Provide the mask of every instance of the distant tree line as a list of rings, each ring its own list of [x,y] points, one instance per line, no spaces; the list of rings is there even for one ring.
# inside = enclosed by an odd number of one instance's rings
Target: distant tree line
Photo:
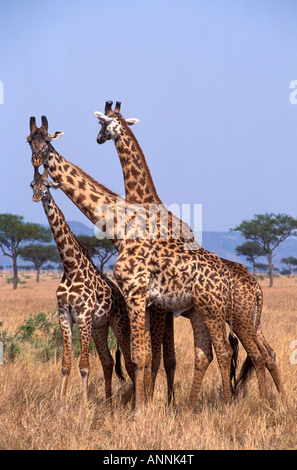
[[[36,280],[38,283],[41,268],[48,262],[60,264],[60,257],[55,244],[49,244],[53,239],[52,233],[50,228],[45,228],[38,224],[32,223],[25,223],[23,216],[6,213],[0,214],[0,245],[3,255],[10,257],[12,259],[13,271],[13,288],[17,290],[18,282],[18,268],[17,261],[19,256],[26,261],[32,262],[36,270]],[[79,239],[84,246],[89,249],[91,256],[98,259],[99,263],[99,269],[103,272],[105,266],[117,252],[110,240],[106,239],[100,240],[95,237],[85,236],[80,236]]]
[[[52,237],[50,229],[47,229],[38,224],[30,223],[25,223],[22,216],[5,213],[0,215],[0,246],[4,255],[9,257],[12,259],[13,267],[13,276],[14,280],[12,288],[17,289],[18,281],[18,273],[17,258],[21,254],[23,246],[30,247],[37,241],[47,243],[51,241]]]
[[[256,214],[253,219],[249,221],[245,220],[240,224],[231,230],[241,232],[247,242],[242,245],[238,246],[236,250],[238,254],[246,257],[252,264],[254,273],[256,268],[256,258],[260,256],[265,256],[268,262],[269,279],[270,277],[269,287],[273,287],[273,272],[274,268],[273,261],[274,253],[277,247],[286,239],[290,236],[297,236],[297,220],[288,215],[282,214],[267,213],[262,215]],[[287,264],[292,267],[294,262],[290,256],[290,260],[284,258],[282,262]]]
[[[17,260],[19,256],[24,260],[32,262],[35,267],[37,274],[36,279],[38,283],[41,268],[49,261],[58,263],[60,258],[55,244],[50,244],[53,238],[51,230],[34,223],[25,223],[22,216],[6,213],[0,215],[0,247],[4,255],[12,258],[13,268],[13,288],[16,289],[18,284],[18,271]],[[247,241],[236,248],[237,254],[245,257],[252,264],[253,274],[259,266],[263,269],[268,268],[271,288],[273,284],[273,257],[276,249],[288,236],[297,236],[297,219],[284,214],[267,214],[255,215],[253,219],[249,221],[245,220],[231,230],[241,232]],[[78,236],[79,241],[89,250],[91,256],[97,260],[99,269],[103,272],[104,268],[117,253],[117,252],[110,240],[87,236]],[[286,264],[287,268],[290,273],[297,267],[297,259],[291,256],[282,259],[282,263]],[[257,258],[262,256],[266,257],[268,265],[256,263]]]

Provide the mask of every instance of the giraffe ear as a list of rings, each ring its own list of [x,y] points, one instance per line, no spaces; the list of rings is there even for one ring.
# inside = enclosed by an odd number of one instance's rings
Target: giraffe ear
[[[63,136],[64,132],[65,131],[55,131],[54,133],[50,134],[49,133],[50,140],[57,140],[61,137]]]
[[[50,188],[54,189],[55,190],[59,189],[61,186],[59,183],[55,183],[51,181],[49,181],[49,184]]]
[[[100,112],[96,111],[94,113],[96,117],[97,117],[101,124],[109,124],[112,120],[112,118],[107,117],[107,116]]]
[[[139,122],[139,119],[133,118],[129,118],[131,119],[125,119],[126,123],[130,126],[131,126]]]

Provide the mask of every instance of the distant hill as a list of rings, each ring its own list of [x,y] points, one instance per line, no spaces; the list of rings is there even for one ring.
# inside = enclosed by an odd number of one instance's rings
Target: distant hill
[[[220,257],[239,262],[245,265],[248,264],[244,256],[236,256],[236,247],[246,242],[246,240],[237,232],[203,232],[202,239],[202,245],[205,249],[215,253]],[[293,256],[297,257],[297,237],[288,237],[275,251],[273,261],[275,267],[282,269],[286,266],[281,263],[281,259],[289,256]],[[267,261],[265,257],[258,257],[256,262],[267,264]]]
[[[81,222],[73,221],[69,221],[67,222],[70,227],[72,231],[75,235],[82,235],[93,236],[94,234],[94,230]]]
[[[247,265],[245,258],[237,256],[235,248],[246,241],[238,232],[215,232],[205,231],[202,235],[202,247],[209,251],[217,254],[218,256]],[[281,258],[292,256],[297,257],[297,238],[291,237],[284,241],[275,251],[274,263],[277,268],[284,268],[284,265],[280,262]],[[68,221],[69,226],[75,235],[83,235],[94,236],[94,230],[90,227],[81,222],[73,221]],[[0,256],[0,265],[6,267],[12,267],[11,259],[5,256]],[[267,264],[266,258],[261,257],[256,261]],[[27,264],[19,258],[18,264],[21,265]]]
[[[237,232],[211,232],[205,231],[202,235],[202,247],[207,250],[212,252],[223,258],[243,263],[244,258],[237,256],[235,250],[236,246],[243,244],[245,241],[243,237]]]

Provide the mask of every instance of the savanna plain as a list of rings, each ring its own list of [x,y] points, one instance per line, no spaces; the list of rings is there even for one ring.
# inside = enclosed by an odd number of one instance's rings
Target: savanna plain
[[[4,364],[0,366],[0,450],[39,450],[201,450],[254,450],[297,449],[297,366],[292,342],[297,340],[297,277],[276,277],[272,288],[268,288],[268,281],[265,277],[259,281],[264,291],[264,305],[262,317],[262,328],[267,339],[276,352],[286,393],[286,399],[280,398],[268,373],[269,397],[267,401],[260,400],[256,378],[252,376],[245,396],[240,396],[229,408],[223,405],[221,393],[221,378],[215,358],[206,373],[194,411],[187,408],[194,363],[193,339],[190,322],[183,318],[175,319],[175,342],[177,363],[175,383],[176,405],[170,408],[166,407],[166,377],[162,364],[158,375],[153,403],[148,406],[143,420],[135,420],[131,403],[124,405],[120,397],[129,389],[128,375],[124,384],[113,374],[113,411],[111,412],[105,399],[101,364],[95,351],[91,350],[91,371],[89,383],[89,407],[83,405],[81,379],[78,366],[79,352],[73,352],[73,362],[68,386],[66,402],[62,408],[59,400],[61,352],[54,348],[51,335],[59,335],[55,293],[59,280],[58,273],[42,274],[40,282],[36,284],[34,275],[21,273],[21,283],[15,292],[9,282],[10,273],[3,271],[0,276],[0,334],[5,345]],[[245,351],[240,346],[239,367],[245,358]],[[115,345],[111,340],[112,355],[115,356]]]

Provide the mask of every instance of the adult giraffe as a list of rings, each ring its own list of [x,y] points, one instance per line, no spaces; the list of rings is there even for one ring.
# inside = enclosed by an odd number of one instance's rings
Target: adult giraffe
[[[112,101],[107,101],[105,108],[105,115],[99,112],[95,112],[102,126],[102,128],[97,137],[97,142],[101,144],[108,140],[113,139],[121,162],[123,172],[125,188],[125,197],[129,200],[139,204],[164,206],[158,195],[145,158],[141,148],[134,135],[128,127],[138,122],[138,119],[123,119],[119,112],[121,103],[117,101],[114,113],[112,110]],[[190,318],[194,334],[196,363],[190,397],[190,404],[194,405],[197,390],[199,390],[204,373],[205,367],[212,359],[212,351],[209,333],[203,321],[195,314],[193,318],[187,314]],[[174,345],[174,326],[172,313],[168,313],[166,319],[166,324],[163,339],[163,358],[167,379],[168,401],[169,405],[174,395],[174,379],[176,364]],[[194,242],[194,236],[189,226],[183,223],[180,227],[181,235],[186,236],[187,242]],[[160,363],[160,348],[157,358],[155,354],[155,362],[152,368],[153,375],[152,379],[153,385]],[[112,120],[107,126],[106,117],[118,117],[120,120]],[[199,248],[197,243],[195,249]],[[114,123],[114,129],[111,128]]]
[[[108,330],[110,325],[113,331],[124,356],[126,369],[133,383],[134,381],[134,368],[131,357],[130,340],[130,324],[124,299],[118,287],[106,276],[96,268],[88,251],[78,240],[71,230],[65,219],[64,215],[54,200],[50,192],[50,187],[57,189],[58,185],[49,181],[46,168],[41,176],[36,166],[34,179],[31,183],[34,202],[42,201],[43,207],[52,231],[60,256],[64,271],[62,279],[56,292],[59,314],[59,321],[63,336],[63,347],[61,393],[61,398],[65,397],[67,385],[71,367],[72,331],[73,323],[78,324],[81,346],[81,355],[79,365],[82,381],[84,402],[88,403],[88,381],[90,369],[89,352],[91,335],[94,341],[102,365],[105,382],[105,392],[106,398],[111,404],[112,390],[112,378],[114,362],[108,347]],[[122,379],[121,371],[116,366],[116,371]]]
[[[157,228],[161,233],[159,238],[150,238],[150,212],[145,208],[137,220],[145,231],[145,237],[141,238],[136,232],[135,223],[135,212],[129,210],[131,203],[105,187],[59,154],[51,145],[51,141],[61,136],[60,130],[49,135],[47,118],[43,115],[41,128],[36,127],[35,118],[30,117],[30,134],[28,139],[32,152],[32,163],[36,168],[43,164],[54,182],[59,184],[61,189],[94,224],[104,225],[106,234],[118,250],[119,254],[114,270],[114,274],[124,296],[129,313],[132,342],[132,353],[135,366],[135,414],[141,416],[144,405],[144,376],[146,361],[146,332],[149,326],[146,310],[146,304],[154,304],[159,311],[163,310],[164,319],[167,312],[177,312],[193,309],[198,317],[202,319],[208,329],[217,356],[222,378],[224,402],[231,403],[230,364],[232,349],[228,340],[225,321],[230,311],[226,307],[233,295],[232,280],[228,271],[217,256],[203,249],[186,251],[182,240],[172,236],[174,221],[172,217],[169,233],[166,238],[162,238],[163,227],[159,224]],[[125,212],[125,221],[120,223],[118,211],[119,199]]]
[[[225,259],[221,259],[223,263],[230,272],[234,282],[234,304],[233,327],[249,355],[243,365],[237,384],[239,386],[243,386],[251,367],[255,368],[259,384],[260,396],[267,396],[265,373],[265,365],[270,372],[279,392],[284,392],[278,368],[276,362],[276,355],[264,337],[260,324],[263,302],[263,295],[261,287],[258,283],[243,265]],[[113,112],[112,107],[112,101],[107,101],[105,107],[105,113],[94,112],[102,127],[97,136],[97,143],[102,144],[108,140],[113,140],[121,163],[124,179],[126,196],[129,200],[144,204],[163,204],[155,188],[152,177],[142,150],[135,136],[129,126],[138,123],[138,119],[124,119],[120,112],[121,103],[117,102]],[[207,349],[205,345],[202,351],[198,346],[197,353],[201,360],[202,375],[212,359],[210,343]],[[190,401],[193,405],[198,393],[198,388],[193,386]],[[166,334],[173,342],[173,327],[169,322]],[[187,238],[194,238],[194,234],[188,229]],[[173,348],[167,350],[167,354],[174,354]],[[202,335],[201,331],[197,330],[197,335]],[[197,339],[196,345],[200,344]]]

